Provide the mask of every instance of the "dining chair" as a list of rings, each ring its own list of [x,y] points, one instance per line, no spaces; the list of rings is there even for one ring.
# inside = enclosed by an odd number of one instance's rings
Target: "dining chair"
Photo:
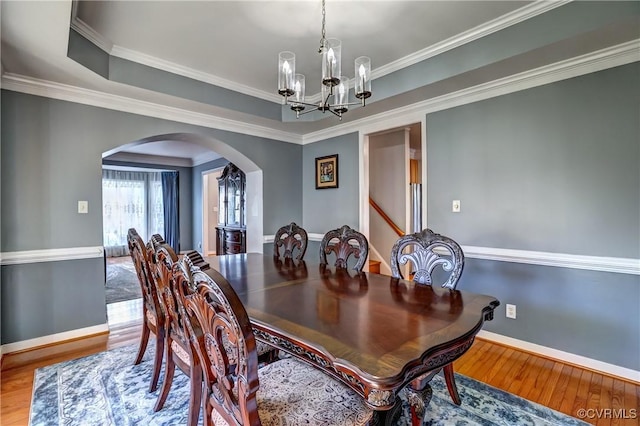
[[[406,235],[398,239],[391,250],[391,270],[393,278],[404,279],[401,269],[401,265],[409,264],[412,276],[411,280],[418,285],[434,285],[435,272],[441,270],[438,277],[442,282],[441,287],[446,288],[452,291],[456,288],[464,267],[464,254],[459,244],[451,238],[438,234],[429,229],[424,229],[420,232]],[[424,408],[419,403],[419,399],[416,395],[423,391],[433,376],[439,372],[438,369],[421,376],[410,383],[407,391],[416,393],[410,396],[411,400],[418,403],[414,414],[414,404],[412,404],[412,415],[421,415]],[[453,362],[447,364],[442,368],[447,388],[453,402],[457,405],[461,404],[454,377]]]
[[[176,271],[183,269],[174,250],[166,243],[162,243],[155,248],[155,273],[157,289],[162,304],[166,313],[165,320],[165,368],[162,386],[154,407],[154,411],[159,411],[163,407],[172,385],[176,366],[186,375],[190,378],[190,396],[187,422],[188,426],[194,426],[198,423],[202,390],[202,370],[197,355],[196,357],[192,336],[196,336],[201,332],[192,324],[187,324],[188,320],[180,306],[174,288]],[[182,259],[191,259],[186,254]],[[202,266],[206,268],[203,260]]]
[[[205,272],[195,272],[193,276],[197,291],[186,298],[186,309],[199,325],[203,333],[198,339],[197,352],[203,366],[204,388],[203,403],[204,425],[265,426],[298,425],[323,426],[328,424],[361,425],[370,425],[374,418],[373,411],[365,405],[364,399],[345,385],[300,360],[291,357],[278,360],[259,368],[254,333],[249,317],[239,297],[225,278],[214,270]],[[236,364],[230,364],[229,347],[223,343],[223,335],[233,344],[233,349],[238,358]],[[176,280],[186,280],[179,273]]]
[[[356,261],[352,269],[361,272],[368,256],[368,241],[364,235],[344,224],[341,228],[329,231],[324,235],[320,245],[320,263],[324,265],[328,265],[327,255],[333,252],[336,256],[335,265],[336,268],[348,268],[348,260],[352,253]],[[339,241],[334,242],[335,238]]]
[[[150,244],[145,245],[135,228],[129,228],[127,235],[128,247],[140,285],[143,298],[142,328],[139,347],[134,363],[136,365],[141,362],[147,347],[150,333],[155,336],[155,350],[152,375],[149,388],[149,392],[154,392],[157,388],[163,359],[165,338],[165,314],[159,299],[155,282],[155,277],[152,271],[150,258],[152,250]]]
[[[279,228],[274,237],[274,257],[279,258],[280,254],[279,250],[281,246],[283,249],[282,257],[285,259],[293,259],[294,252],[298,252],[294,260],[302,260],[305,254],[307,248],[308,238],[306,230],[296,224],[296,223],[292,222],[290,224]]]
[[[189,331],[191,336],[199,332],[198,328],[194,329],[191,321],[186,321],[187,316],[183,314],[184,312],[184,304],[186,297],[193,293],[195,290],[193,278],[194,271],[201,271],[205,272],[211,269],[209,264],[207,263],[199,252],[194,249],[185,253],[181,258],[180,264],[182,267],[182,272],[187,276],[188,280],[184,281],[180,284],[174,278],[172,281],[172,290],[175,297],[178,312],[180,313],[180,318],[184,319],[183,326]],[[273,361],[279,352],[272,346],[259,340],[256,345],[259,362],[266,363]]]

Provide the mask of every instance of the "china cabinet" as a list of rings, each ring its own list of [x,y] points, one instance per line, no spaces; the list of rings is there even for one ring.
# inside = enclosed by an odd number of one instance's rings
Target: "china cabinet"
[[[216,228],[216,250],[218,254],[234,254],[246,252],[246,224],[245,201],[245,190],[246,182],[244,172],[232,163],[228,163],[218,180],[219,197],[218,212],[218,225]]]

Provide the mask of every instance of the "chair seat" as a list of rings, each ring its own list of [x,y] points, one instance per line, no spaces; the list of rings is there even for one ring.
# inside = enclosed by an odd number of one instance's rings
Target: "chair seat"
[[[275,350],[276,349],[272,346],[266,343],[260,341],[256,341],[256,347],[257,355],[260,356]]]
[[[258,410],[262,426],[309,425],[325,426],[330,424],[350,426],[365,425],[372,420],[373,411],[367,407],[362,397],[343,384],[305,363],[293,358],[287,358],[266,365],[258,370],[259,381],[260,385],[257,395]]]

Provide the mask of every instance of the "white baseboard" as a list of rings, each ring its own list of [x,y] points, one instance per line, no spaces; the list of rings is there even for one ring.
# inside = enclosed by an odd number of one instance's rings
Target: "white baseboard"
[[[54,334],[26,340],[7,344],[0,346],[0,354],[5,355],[10,353],[33,349],[38,347],[57,343],[73,339],[81,338],[109,331],[108,323],[103,324]]]
[[[483,330],[477,334],[477,337],[490,341],[508,346],[574,365],[591,370],[601,372],[605,374],[622,378],[640,384],[640,371],[633,370],[571,353],[551,348],[506,336]]]

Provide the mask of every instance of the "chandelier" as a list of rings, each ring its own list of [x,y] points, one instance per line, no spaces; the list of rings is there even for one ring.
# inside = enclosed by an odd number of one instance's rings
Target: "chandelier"
[[[322,58],[321,100],[316,104],[305,102],[305,75],[295,73],[295,53],[288,51],[279,52],[278,71],[278,93],[284,97],[284,104],[290,106],[291,110],[295,111],[298,119],[300,115],[318,110],[323,113],[328,111],[342,119],[342,114],[348,111],[349,106],[360,104],[364,107],[366,99],[371,96],[371,59],[363,55],[355,60],[354,94],[361,102],[349,102],[349,78],[341,74],[341,41],[334,38],[326,38],[325,29],[326,16],[325,7],[325,0],[322,0],[322,28],[319,52]]]

